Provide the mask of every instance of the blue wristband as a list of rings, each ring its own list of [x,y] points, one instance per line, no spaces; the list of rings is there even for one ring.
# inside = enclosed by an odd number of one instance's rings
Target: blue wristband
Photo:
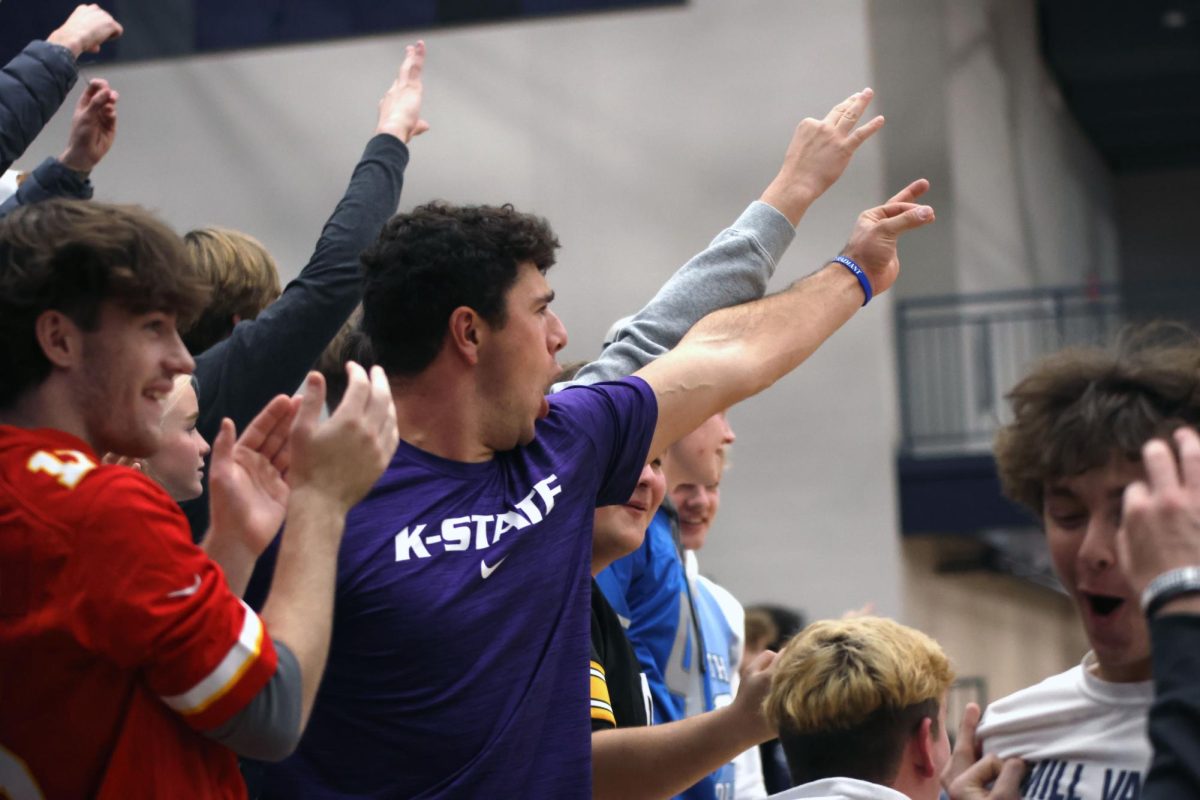
[[[836,262],[841,264],[854,274],[858,281],[864,293],[865,297],[862,305],[864,306],[873,298],[873,291],[870,282],[865,273],[858,264],[849,258],[842,255],[838,255],[830,260],[830,262]]]

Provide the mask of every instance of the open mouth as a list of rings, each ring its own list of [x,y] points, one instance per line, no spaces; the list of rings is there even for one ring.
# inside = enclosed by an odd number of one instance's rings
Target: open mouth
[[[1125,602],[1124,598],[1099,594],[1083,593],[1093,613],[1101,617],[1106,617],[1116,612]]]

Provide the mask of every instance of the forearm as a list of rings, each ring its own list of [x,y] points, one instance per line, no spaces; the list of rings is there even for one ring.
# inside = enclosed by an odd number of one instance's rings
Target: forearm
[[[862,290],[851,272],[835,263],[790,286],[787,290],[754,302],[714,312],[695,325],[671,354],[648,365],[637,373],[653,387],[659,400],[659,422],[649,456],[654,457],[713,414],[760,392],[803,362],[862,306]]]
[[[261,615],[272,636],[287,645],[296,657],[302,675],[302,704],[301,727],[306,723],[313,704],[327,657],[332,624],[332,613],[338,551],[344,529],[345,511],[330,498],[310,487],[296,487],[292,491],[271,590]]]
[[[196,428],[211,442],[223,417],[229,416],[240,430],[277,394],[293,392],[361,299],[362,284],[359,255],[375,240],[387,219],[396,212],[409,153],[405,145],[393,136],[377,135],[368,144],[343,197],[326,224],[310,261],[284,290],[283,294],[254,320],[235,327],[233,335],[196,357],[195,373],[199,384],[200,415]]]
[[[61,105],[78,77],[74,57],[65,47],[42,41],[33,41],[0,70],[0,172],[6,170],[26,149]]]
[[[1200,669],[1200,615],[1176,609],[1181,613],[1168,613],[1169,603],[1151,623],[1156,697],[1150,713],[1149,734],[1156,753],[1141,797],[1151,800],[1197,795],[1200,789],[1200,688],[1197,684],[1197,674]]]
[[[627,322],[599,358],[581,369],[572,383],[587,384],[618,379],[633,373],[654,359],[672,349],[696,322],[711,312],[762,297],[779,261],[794,238],[795,227],[776,209],[761,201],[750,205],[732,226],[719,234],[704,251],[698,254],[672,275],[651,301]],[[554,386],[555,392],[569,384]]]
[[[726,707],[683,720],[654,726],[597,731],[592,734],[593,796],[599,800],[610,798],[621,800],[641,798],[667,798],[679,793],[731,760],[744,750],[766,740],[757,721],[748,719],[735,705]]]
[[[225,576],[227,585],[232,593],[239,597],[243,596],[257,561],[256,555],[247,548],[236,534],[210,527],[201,545],[211,560],[220,566]]]

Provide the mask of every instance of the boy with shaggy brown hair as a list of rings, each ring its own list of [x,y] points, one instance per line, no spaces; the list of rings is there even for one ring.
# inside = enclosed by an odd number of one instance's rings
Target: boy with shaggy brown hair
[[[1145,725],[1153,694],[1148,626],[1139,598],[1123,574],[1117,539],[1126,487],[1146,478],[1141,448],[1154,438],[1169,438],[1175,429],[1200,423],[1200,340],[1181,326],[1159,324],[1126,332],[1111,348],[1069,348],[1042,361],[1009,393],[1015,419],[997,435],[995,453],[1003,489],[1042,521],[1056,574],[1078,609],[1091,649],[1079,666],[991,704],[978,731],[985,753],[1021,757],[1031,765],[1023,789],[1025,797],[1137,798],[1152,756]],[[955,760],[969,764],[970,753]]]

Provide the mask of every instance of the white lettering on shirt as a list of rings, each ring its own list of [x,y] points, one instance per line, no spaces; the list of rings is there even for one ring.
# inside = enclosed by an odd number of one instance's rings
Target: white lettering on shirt
[[[447,518],[440,521],[407,526],[395,535],[395,561],[408,561],[414,557],[423,559],[431,557],[430,547],[439,544],[447,551],[484,550],[497,543],[503,535],[512,531],[522,531],[543,521],[555,508],[555,498],[564,491],[555,474],[536,482],[528,494],[512,508],[496,514],[474,514]]]

